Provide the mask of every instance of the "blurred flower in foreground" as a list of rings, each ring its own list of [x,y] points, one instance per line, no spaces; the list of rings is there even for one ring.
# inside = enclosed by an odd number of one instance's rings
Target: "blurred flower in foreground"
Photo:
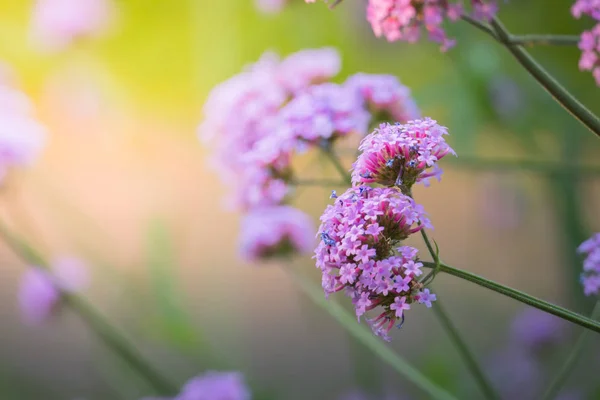
[[[600,291],[600,233],[596,233],[580,245],[577,252],[587,255],[583,263],[583,273],[581,278],[585,295],[598,295]]]
[[[584,31],[581,35],[578,46],[582,53],[579,62],[579,69],[583,71],[591,71],[594,78],[595,78],[596,84],[600,86],[600,64],[599,60],[600,46],[600,23],[590,30]],[[600,22],[600,2],[593,0],[577,0],[571,9],[572,15],[578,19],[583,15],[587,15]]]
[[[242,258],[251,262],[277,257],[283,257],[295,254],[306,254],[312,250],[314,243],[314,235],[315,229],[310,217],[301,211],[290,206],[276,206],[253,209],[243,219],[240,236],[240,249]]]
[[[510,347],[496,352],[488,361],[487,368],[490,378],[496,388],[500,391],[502,399],[510,399],[531,400],[538,399],[539,391],[541,387],[543,379],[539,363],[528,353],[517,347]]]
[[[31,25],[33,40],[45,50],[62,50],[75,40],[81,38],[94,36],[101,33],[107,28],[112,10],[110,0],[37,0],[33,9]]]
[[[28,165],[34,161],[45,144],[45,129],[32,117],[32,104],[25,94],[8,84],[8,77],[3,81],[0,76],[0,181],[4,178],[9,168]]]
[[[566,326],[563,320],[551,314],[546,313],[531,307],[527,307],[514,319],[511,328],[511,342],[519,346],[523,346],[527,349],[536,350],[551,345],[557,344],[565,338],[565,330]]]
[[[435,177],[440,179],[442,171],[436,162],[449,153],[456,155],[451,147],[445,142],[444,135],[447,135],[447,129],[430,118],[420,120],[409,121],[405,124],[382,124],[369,135],[362,140],[359,149],[361,153],[353,165],[352,180],[353,184],[376,183],[387,186],[399,186],[405,193],[415,182],[422,182],[427,186],[429,177]]]
[[[366,17],[377,37],[383,36],[389,41],[401,40],[413,43],[419,40],[421,33],[421,28],[425,29],[429,35],[429,39],[441,45],[441,50],[444,51],[454,46],[456,40],[448,38],[442,26],[445,19],[456,21],[466,12],[461,1],[450,2],[447,0],[368,0],[367,13]],[[476,20],[487,21],[494,17],[497,11],[497,6],[495,0],[471,0],[470,16]]]
[[[28,269],[23,275],[18,296],[21,312],[24,322],[30,325],[38,325],[46,321],[58,309],[61,298],[61,291],[68,293],[75,293],[83,290],[89,285],[89,278],[86,265],[82,261],[71,257],[54,260],[49,271],[35,266]]]
[[[322,223],[318,232],[321,240],[315,251],[316,266],[322,271],[322,285],[326,295],[344,290],[352,300],[359,318],[367,311],[380,307],[384,310],[374,320],[367,320],[376,334],[390,341],[388,334],[396,322],[402,323],[404,319],[404,311],[409,310],[412,303],[421,303],[429,307],[437,298],[416,279],[422,274],[422,264],[417,261],[417,249],[406,246],[399,247],[401,242],[411,234],[431,225],[422,207],[416,204],[413,199],[392,188],[373,188],[362,186],[349,189],[335,200],[334,204],[327,207],[321,218]]]
[[[164,400],[250,400],[251,396],[250,392],[244,381],[242,374],[238,372],[221,372],[209,371],[203,375],[193,378],[186,383],[179,394],[170,399],[161,399]],[[141,400],[162,400],[154,398],[145,398]]]
[[[255,0],[255,4],[257,9],[261,12],[267,14],[274,14],[279,12],[283,9],[287,2],[287,0]]]

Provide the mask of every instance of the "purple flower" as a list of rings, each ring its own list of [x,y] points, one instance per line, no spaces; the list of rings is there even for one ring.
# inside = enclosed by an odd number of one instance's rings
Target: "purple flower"
[[[496,352],[488,361],[488,372],[491,380],[500,391],[501,399],[537,399],[543,379],[540,367],[530,353],[524,352],[519,348],[509,347]]]
[[[538,310],[534,308],[528,307],[521,312],[513,321],[511,328],[511,342],[522,345],[529,349],[538,349],[545,346],[558,343],[565,338],[565,330],[566,326],[562,320],[550,314]]]
[[[369,0],[367,8],[367,19],[377,37],[383,36],[389,41],[395,41],[399,40],[413,43],[419,40],[422,27],[428,33],[429,39],[441,45],[441,50],[446,51],[456,43],[453,39],[448,38],[442,26],[445,19],[456,21],[464,12],[461,1],[452,3],[447,0],[430,0],[426,1],[416,0]],[[478,20],[490,20],[497,12],[496,1],[470,0],[472,11],[470,16]]]
[[[582,33],[580,38],[579,47],[582,52],[579,62],[579,69],[583,71],[591,71],[597,85],[600,86],[600,65],[599,60],[600,40],[600,3],[595,0],[577,0],[571,8],[571,12],[574,17],[579,19],[583,15],[587,15],[599,22],[591,29]]]
[[[107,0],[37,0],[33,10],[32,23],[32,34],[35,41],[47,50],[62,50],[73,41],[80,38],[94,36],[104,31],[108,25],[113,5]]]
[[[250,400],[251,396],[250,392],[241,373],[237,372],[224,372],[208,371],[203,375],[192,378],[184,385],[180,393],[174,397],[169,399],[161,399],[164,400]],[[153,400],[150,398],[144,398],[143,400]]]
[[[69,293],[75,293],[85,289],[89,283],[86,265],[78,259],[70,257],[66,257],[55,260],[48,271],[37,267],[31,267],[24,274],[21,281],[18,298],[23,320],[27,325],[38,325],[47,321],[58,308],[62,291]]]
[[[291,254],[305,254],[310,252],[314,243],[314,226],[309,216],[297,209],[290,206],[256,207],[243,218],[240,235],[240,256],[245,260],[253,262],[274,257],[287,256]]]
[[[322,271],[323,277],[322,282],[326,296],[344,290],[353,300],[357,317],[361,317],[368,311],[381,307],[381,312],[376,318],[368,321],[376,335],[387,339],[389,332],[398,320],[403,319],[404,311],[410,309],[410,304],[417,302],[430,306],[435,297],[428,289],[423,290],[416,277],[421,274],[420,268],[422,264],[416,262],[417,250],[406,246],[398,247],[399,243],[413,233],[417,232],[430,224],[423,210],[411,198],[392,188],[371,188],[364,190],[360,187],[355,187],[348,190],[336,199],[333,205],[329,205],[321,217],[321,225],[318,232],[321,240],[315,251],[316,266]]]
[[[430,118],[411,121],[405,124],[382,124],[362,140],[359,149],[361,153],[353,165],[352,178],[353,184],[378,183],[387,186],[397,186],[407,190],[416,182],[427,183],[429,177],[441,175],[437,162],[447,154],[455,154],[451,147],[446,143],[444,137],[447,133],[447,129]]]
[[[586,255],[583,265],[582,283],[584,287],[584,293],[587,295],[598,295],[600,292],[600,233],[596,233],[589,238],[589,239],[585,241],[578,247],[578,252]]]

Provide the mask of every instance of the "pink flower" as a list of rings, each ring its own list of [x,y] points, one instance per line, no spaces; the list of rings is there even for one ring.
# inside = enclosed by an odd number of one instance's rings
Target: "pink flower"
[[[593,76],[596,81],[596,84],[600,86],[600,78],[598,71],[600,68],[599,56],[600,42],[600,22],[593,29],[582,33],[578,46],[582,52],[579,62],[579,69],[582,71],[592,71]]]
[[[456,21],[464,11],[460,0],[451,4],[448,0],[369,0],[367,8],[367,19],[377,37],[385,36],[388,41],[395,41],[400,40],[413,43],[420,39],[420,32],[422,28],[428,33],[429,39],[440,44],[443,52],[455,45],[455,40],[448,38],[442,26],[445,19]],[[496,1],[492,0],[486,2],[482,0],[471,0],[472,17],[479,20],[488,20],[494,17],[497,11]]]
[[[421,207],[416,204],[413,199],[392,188],[373,188],[362,186],[349,189],[335,200],[334,204],[327,207],[321,218],[321,224],[318,233],[321,240],[315,251],[316,266],[321,270],[323,286],[326,296],[343,290],[352,298],[358,318],[379,306],[382,310],[378,317],[369,321],[375,333],[385,339],[395,322],[403,318],[403,313],[414,302],[430,305],[436,298],[416,279],[421,273],[422,264],[417,262],[417,250],[406,246],[398,247],[399,243],[411,234],[431,225]]]
[[[30,164],[36,159],[44,145],[46,134],[45,129],[32,117],[32,104],[25,94],[15,89],[4,82],[0,80],[0,181],[11,167],[17,167],[26,166]]]
[[[51,265],[49,271],[36,267],[29,268],[24,274],[22,279],[18,296],[22,316],[25,323],[32,325],[38,325],[48,320],[52,315],[58,309],[61,297],[61,291],[69,293],[75,293],[85,289],[89,283],[86,266],[82,261],[71,257],[66,257],[55,260]]]
[[[265,14],[275,14],[281,12],[286,4],[288,0],[255,0],[255,5],[257,9],[261,12]]]
[[[574,17],[578,19],[584,14],[589,16],[598,21],[600,21],[600,2],[597,0],[576,0],[571,9],[571,12]]]
[[[104,31],[107,27],[111,12],[111,5],[108,0],[37,0],[33,10],[32,21],[32,33],[35,40],[46,49],[53,50],[62,50],[73,41],[80,38],[94,36]]]
[[[240,252],[243,259],[253,262],[274,257],[287,256],[291,254],[305,254],[310,252],[314,244],[314,226],[309,216],[297,209],[290,206],[256,207],[243,218],[240,235]]]
[[[291,92],[296,92],[311,85],[325,82],[339,73],[341,66],[341,60],[338,52],[333,48],[326,47],[318,49],[307,49],[292,54],[285,58],[280,64],[277,73],[277,79],[285,88]]]
[[[241,373],[237,372],[223,372],[209,371],[202,375],[198,376],[191,379],[184,385],[180,393],[172,398],[164,398],[160,399],[152,398],[144,398],[140,400],[250,400],[251,396],[250,392]]]
[[[585,241],[579,246],[578,251],[586,256],[583,265],[583,273],[581,278],[584,289],[584,293],[587,295],[598,295],[600,292],[600,233],[596,233],[589,238],[589,239]]]
[[[455,154],[451,147],[446,143],[444,137],[447,133],[447,129],[430,118],[420,120],[409,121],[405,124],[382,124],[362,140],[359,149],[361,153],[353,165],[352,178],[353,184],[357,185],[365,183],[377,183],[387,186],[397,186],[407,191],[416,182],[428,183],[428,178],[433,177],[440,178],[441,172],[436,162],[449,153]]]

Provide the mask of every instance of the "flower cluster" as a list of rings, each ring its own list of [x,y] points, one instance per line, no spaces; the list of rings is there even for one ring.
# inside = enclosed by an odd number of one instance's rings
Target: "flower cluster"
[[[596,20],[597,24],[590,30],[584,31],[581,35],[578,46],[582,53],[579,62],[579,69],[583,71],[591,71],[597,85],[600,85],[600,62],[599,58],[600,52],[600,2],[593,0],[577,0],[570,10],[574,17],[579,19],[582,15],[587,15]]]
[[[50,266],[50,270],[45,270],[38,267],[32,267],[25,272],[22,278],[18,298],[22,316],[25,323],[32,325],[38,325],[49,319],[59,308],[62,292],[75,293],[85,289],[89,283],[89,278],[85,264],[80,259],[69,257],[56,259]]]
[[[584,293],[587,295],[598,295],[600,292],[600,233],[596,233],[591,237],[580,245],[578,249],[579,252],[586,255],[583,265],[583,269],[584,271],[581,278],[584,289]]]
[[[357,160],[353,165],[352,178],[353,184],[378,183],[387,186],[399,186],[404,192],[417,182],[428,184],[428,178],[433,177],[440,179],[442,171],[436,162],[449,153],[456,154],[445,141],[444,137],[447,133],[447,129],[430,118],[420,120],[409,121],[405,124],[394,124],[384,123],[363,139],[359,148],[361,152]]]
[[[414,303],[423,303],[429,307],[436,297],[418,281],[417,277],[422,275],[422,264],[417,261],[417,249],[406,246],[400,246],[400,242],[412,234],[426,227],[432,227],[422,207],[416,204],[413,199],[392,188],[372,188],[365,185],[348,189],[344,194],[336,198],[334,204],[327,207],[321,218],[322,223],[318,232],[321,240],[315,251],[316,266],[322,270],[322,285],[326,295],[344,290],[352,299],[358,318],[368,311],[379,307],[383,310],[376,318],[368,321],[376,334],[389,341],[388,333],[397,321],[404,321],[404,313]]]
[[[33,38],[46,50],[62,50],[75,40],[80,38],[93,36],[105,30],[109,22],[111,11],[111,3],[107,0],[37,0],[32,15],[32,30]]]
[[[440,44],[443,52],[455,45],[455,40],[448,38],[442,25],[445,19],[456,21],[466,12],[462,5],[462,1],[450,2],[446,0],[369,0],[367,8],[367,19],[377,37],[383,36],[389,41],[395,41],[400,40],[412,43],[419,40],[422,27],[426,30],[430,40]],[[495,1],[471,0],[471,17],[480,20],[490,20],[497,13],[497,6]]]
[[[410,91],[393,76],[360,74],[350,77],[343,85],[328,82],[340,69],[339,53],[330,48],[301,50],[280,61],[272,52],[266,54],[256,63],[248,67],[241,73],[216,87],[207,100],[204,110],[206,118],[200,128],[200,135],[214,147],[212,164],[233,192],[229,197],[232,206],[250,214],[244,225],[261,225],[257,218],[264,218],[261,229],[254,228],[242,229],[242,255],[251,261],[272,254],[272,250],[292,245],[292,249],[301,250],[308,241],[292,234],[290,243],[290,228],[295,227],[298,235],[306,233],[308,225],[286,208],[277,208],[286,202],[294,176],[291,165],[293,155],[314,146],[329,147],[336,139],[352,134],[366,135],[370,123],[392,117],[402,122],[419,117],[419,111],[410,96]],[[275,222],[281,225],[280,229],[272,226]],[[274,227],[267,233],[266,226]]]
[[[186,383],[179,394],[172,398],[167,399],[145,398],[141,400],[251,400],[251,394],[245,383],[244,378],[240,372],[223,372],[209,371],[204,374],[193,378]]]
[[[0,76],[0,180],[5,176],[9,168],[23,166],[27,165],[34,161],[43,147],[45,140],[45,129],[32,117],[32,104],[24,93],[16,89]]]
[[[240,250],[243,259],[254,261],[270,258],[274,256],[284,256],[288,254],[309,252],[313,245],[314,226],[310,217],[299,210],[290,206],[276,206],[274,207],[258,208],[251,211],[244,217],[241,228],[240,241]]]

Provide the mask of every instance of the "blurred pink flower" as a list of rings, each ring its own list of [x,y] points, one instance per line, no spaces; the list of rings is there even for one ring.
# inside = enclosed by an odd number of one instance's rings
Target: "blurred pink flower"
[[[301,211],[290,206],[259,207],[249,212],[243,219],[240,234],[240,249],[241,257],[245,260],[253,262],[274,257],[278,257],[294,254],[308,254],[313,248],[314,242],[315,227],[309,216]]]
[[[66,257],[55,260],[48,271],[35,266],[28,269],[23,275],[18,295],[19,304],[24,322],[30,325],[39,325],[49,319],[58,308],[62,291],[69,293],[75,293],[84,290],[89,285],[89,278],[87,268],[84,262],[73,257]]]
[[[267,14],[273,14],[281,12],[286,4],[288,0],[255,0],[255,4],[257,9],[261,12]]]
[[[112,8],[109,0],[37,0],[32,13],[32,37],[44,50],[62,50],[75,40],[80,38],[93,36],[102,32],[107,28]]]
[[[223,372],[209,371],[202,375],[198,376],[191,379],[186,383],[179,394],[172,398],[149,398],[147,397],[140,400],[251,400],[251,394],[245,382],[242,374],[238,372]]]
[[[565,337],[566,332],[565,330],[566,326],[563,320],[555,316],[531,307],[527,307],[513,320],[511,328],[511,339],[513,343],[524,346],[528,350],[536,350],[549,345],[555,345],[561,342]]]
[[[583,273],[581,279],[584,289],[585,295],[598,295],[600,292],[600,232],[593,235],[579,246],[578,252],[585,255],[585,259],[583,263]]]

